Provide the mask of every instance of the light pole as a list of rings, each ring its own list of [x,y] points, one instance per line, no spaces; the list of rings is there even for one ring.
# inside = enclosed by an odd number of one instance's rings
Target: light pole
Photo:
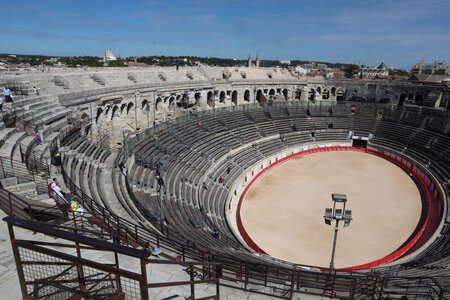
[[[158,162],[156,173],[156,177],[158,185],[159,192],[160,210],[161,231],[164,235],[164,226],[163,228],[164,222],[164,200],[163,202],[164,194],[164,187],[165,183],[164,178],[164,173],[162,170],[163,166],[159,163]]]
[[[344,221],[344,227],[348,227],[352,219],[352,214],[351,210],[345,210],[346,206],[347,198],[345,194],[332,194],[333,208],[326,208],[324,218],[325,224],[331,225],[332,220],[336,220],[334,237],[332,253],[329,270],[330,274],[334,271],[334,261],[336,245],[338,231],[339,229],[339,223],[341,220]],[[336,207],[338,204],[339,208]]]

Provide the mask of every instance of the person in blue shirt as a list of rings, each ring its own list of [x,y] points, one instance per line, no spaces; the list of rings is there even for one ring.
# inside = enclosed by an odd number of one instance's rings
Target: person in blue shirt
[[[163,252],[158,248],[152,248],[149,242],[146,242],[144,246],[141,250],[146,252],[150,254],[148,255],[153,255],[159,257],[157,256]]]

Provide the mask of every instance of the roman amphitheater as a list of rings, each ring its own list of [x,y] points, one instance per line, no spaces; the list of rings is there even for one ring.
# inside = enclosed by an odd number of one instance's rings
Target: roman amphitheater
[[[0,202],[3,220],[0,259],[0,299],[273,299],[450,299],[450,188],[450,86],[446,83],[411,81],[328,79],[313,77],[296,77],[281,68],[224,68],[214,67],[130,68],[97,68],[8,70],[0,72],[0,83],[13,91],[13,104],[4,103],[0,137]],[[340,226],[334,268],[329,268],[335,228],[324,223],[324,209],[333,206],[333,193],[348,195],[347,208],[353,211],[350,226]],[[49,184],[55,176],[67,196],[61,197],[49,190]],[[84,213],[67,210],[70,194],[84,207]],[[150,255],[141,248],[147,243],[163,252],[158,255]],[[44,142],[38,146],[32,134],[37,128]],[[58,152],[62,158],[61,173],[53,164]]]

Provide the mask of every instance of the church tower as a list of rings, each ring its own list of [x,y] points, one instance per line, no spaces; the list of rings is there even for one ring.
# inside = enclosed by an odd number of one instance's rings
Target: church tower
[[[251,55],[251,51],[249,51],[248,64],[247,66],[250,68],[252,65]]]
[[[256,68],[259,68],[260,67],[260,63],[258,50],[257,49],[256,62]]]

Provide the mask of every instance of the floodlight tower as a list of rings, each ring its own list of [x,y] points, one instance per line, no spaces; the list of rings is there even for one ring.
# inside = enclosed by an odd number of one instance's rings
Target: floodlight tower
[[[333,193],[332,196],[333,204],[333,208],[326,208],[324,218],[325,224],[331,225],[332,220],[336,220],[332,253],[329,270],[330,274],[334,271],[334,261],[336,245],[338,231],[339,229],[339,223],[341,220],[344,221],[344,227],[348,227],[352,219],[352,214],[351,210],[345,210],[346,206],[347,198],[345,194],[337,194]]]

